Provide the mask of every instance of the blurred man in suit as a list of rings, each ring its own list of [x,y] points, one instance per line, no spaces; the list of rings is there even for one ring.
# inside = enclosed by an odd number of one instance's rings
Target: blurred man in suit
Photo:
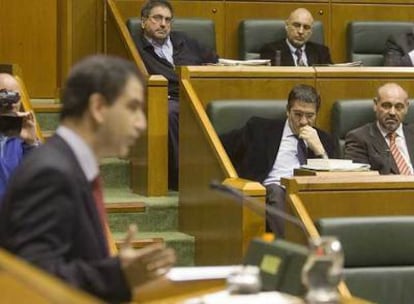
[[[346,135],[345,142],[345,158],[351,159],[355,162],[370,164],[372,170],[377,170],[382,174],[397,174],[412,175],[413,171],[414,149],[414,125],[408,125],[403,123],[405,117],[407,113],[409,104],[407,92],[402,87],[395,83],[388,83],[378,88],[377,95],[374,99],[374,109],[377,120],[351,131]]]
[[[330,135],[314,127],[320,105],[320,97],[313,87],[306,85],[296,85],[289,94],[286,111],[287,119],[283,121],[258,117],[253,117],[249,119],[245,126],[240,129],[231,131],[221,137],[222,142],[240,177],[261,182],[266,188],[266,203],[283,210],[285,206],[285,190],[280,184],[280,178],[292,176],[294,169],[305,163],[308,158],[325,158],[332,157],[334,152],[333,142]],[[284,234],[284,223],[268,216],[267,220],[268,228],[280,237]]]
[[[2,198],[7,184],[11,175],[22,160],[25,155],[34,148],[38,146],[38,142],[36,134],[36,127],[33,112],[21,112],[21,91],[19,83],[14,76],[4,73],[0,73],[0,199]]]
[[[11,178],[0,213],[0,245],[8,250],[66,281],[70,284],[93,294],[109,302],[127,301],[131,299],[131,291],[166,272],[175,260],[174,252],[161,245],[155,245],[139,250],[132,249],[130,242],[133,231],[129,231],[126,243],[120,251],[118,256],[110,256],[109,243],[110,234],[103,200],[101,180],[99,174],[99,159],[108,156],[127,156],[128,148],[146,128],[146,121],[143,110],[144,104],[144,89],[142,76],[137,72],[133,64],[122,59],[102,56],[93,56],[85,59],[73,67],[65,86],[62,102],[61,122],[54,136],[27,156]]]
[[[140,35],[133,37],[137,48],[143,60],[149,74],[160,74],[167,78],[168,82],[169,120],[169,189],[178,190],[178,145],[179,95],[179,80],[176,71],[176,66],[193,65],[200,65],[208,63],[215,63],[219,60],[215,51],[199,44],[197,40],[188,37],[185,33],[177,31],[172,31],[172,27],[174,15],[172,5],[166,0],[150,0],[145,2],[141,10],[141,18],[142,32]]]
[[[326,46],[311,42],[309,40],[312,34],[312,29],[314,20],[312,15],[306,8],[298,8],[292,12],[286,22],[285,28],[286,30],[286,39],[270,43],[263,46],[260,51],[260,55],[262,59],[270,59],[272,64],[272,65],[293,66],[311,66],[315,64],[328,64],[332,63],[329,50]],[[280,52],[280,58],[277,59],[280,63],[275,60]]]
[[[414,32],[409,32],[407,33],[402,33],[398,35],[391,35],[386,42],[384,53],[384,66],[403,66],[410,67],[414,66]]]

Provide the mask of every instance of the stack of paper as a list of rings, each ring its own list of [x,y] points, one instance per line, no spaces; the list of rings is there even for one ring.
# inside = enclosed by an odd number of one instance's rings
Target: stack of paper
[[[366,171],[370,169],[370,165],[366,164],[358,163],[353,163],[352,160],[336,159],[308,159],[307,164],[302,166],[302,168],[314,170],[325,171]]]
[[[247,66],[257,66],[266,65],[264,66],[270,65],[270,59],[262,59],[242,60],[237,60],[220,58],[218,63],[219,65],[234,66],[240,65]]]

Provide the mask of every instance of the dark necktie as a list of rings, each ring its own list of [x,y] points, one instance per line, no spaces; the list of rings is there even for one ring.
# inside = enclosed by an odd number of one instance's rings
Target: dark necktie
[[[112,255],[116,254],[117,250],[110,231],[107,219],[106,209],[105,208],[103,194],[103,185],[102,178],[98,175],[92,182],[93,195],[95,202],[96,208],[98,213],[102,228],[104,229],[104,235],[107,243],[108,253]]]
[[[303,165],[307,163],[307,148],[305,143],[303,139],[302,139],[297,136],[295,136],[297,139],[297,155],[300,165]]]
[[[305,66],[302,56],[302,52],[303,53],[301,48],[297,48],[295,52],[295,54],[297,57],[296,65],[299,66]]]

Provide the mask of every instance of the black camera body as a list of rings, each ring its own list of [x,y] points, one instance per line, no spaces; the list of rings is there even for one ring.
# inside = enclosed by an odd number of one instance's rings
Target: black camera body
[[[20,93],[13,91],[9,91],[5,89],[0,89],[0,133],[7,136],[19,136],[20,134],[23,122],[23,117],[18,116],[17,113],[13,112],[12,109],[13,105],[20,101]]]

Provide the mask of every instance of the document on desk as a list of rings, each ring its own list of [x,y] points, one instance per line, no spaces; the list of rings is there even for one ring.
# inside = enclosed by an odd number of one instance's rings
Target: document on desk
[[[268,59],[262,59],[242,60],[236,60],[230,59],[220,58],[218,62],[218,65],[233,66],[240,66],[238,65],[247,66],[266,66],[270,65],[270,60]]]
[[[240,269],[241,265],[233,265],[229,266],[211,266],[189,267],[173,267],[165,276],[172,281],[181,281],[204,280],[221,279],[225,279],[232,273]]]
[[[183,302],[183,304],[253,304],[267,304],[271,303],[284,304],[304,304],[304,301],[302,299],[275,291],[271,292],[261,292],[256,294],[238,295],[233,295],[226,291],[221,291],[219,292],[213,293],[202,296],[203,297],[189,299]]]
[[[306,165],[302,165],[301,168],[319,171],[367,171],[371,168],[369,164],[353,163],[352,160],[336,159],[317,159],[308,159]]]

